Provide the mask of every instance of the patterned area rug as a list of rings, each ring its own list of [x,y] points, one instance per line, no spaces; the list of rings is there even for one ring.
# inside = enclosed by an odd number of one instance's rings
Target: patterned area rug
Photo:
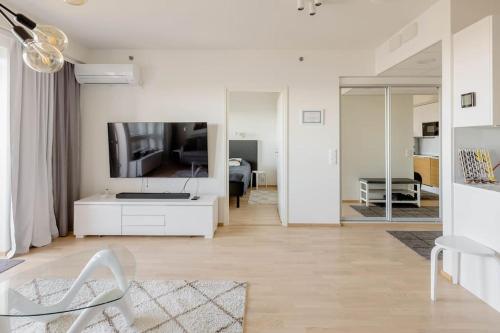
[[[431,251],[435,244],[435,239],[442,236],[442,231],[386,231],[415,252],[428,260],[430,260]]]
[[[25,261],[21,259],[0,259],[0,273],[4,272],[18,265],[23,262]]]
[[[424,218],[439,218],[439,207],[419,207],[415,206],[403,207],[393,206],[392,213],[393,217]],[[351,205],[351,209],[352,208],[365,217],[386,217],[386,211],[385,207],[378,206],[374,206],[366,207],[366,205]]]
[[[134,281],[129,292],[135,315],[135,324],[131,327],[127,327],[123,317],[115,308],[110,307],[95,317],[83,332],[107,332],[132,333],[155,332],[181,332],[186,333],[211,332],[232,333],[243,332],[243,320],[244,316],[247,284],[242,282],[226,281]],[[35,280],[18,290],[24,295],[41,304],[53,304],[58,301],[71,286],[72,280],[55,279],[53,280]],[[66,332],[78,315],[73,313],[65,315],[47,324],[34,322],[28,319],[12,319],[11,326],[14,333],[35,332]],[[113,282],[105,280],[93,280],[86,283],[72,304],[76,305],[87,303],[101,292],[115,285]]]
[[[252,190],[250,194],[249,203],[249,204],[256,205],[277,205],[278,203],[278,192],[276,191],[260,190]]]

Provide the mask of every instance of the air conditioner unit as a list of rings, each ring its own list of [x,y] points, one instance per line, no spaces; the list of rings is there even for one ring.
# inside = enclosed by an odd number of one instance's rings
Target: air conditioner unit
[[[138,66],[134,64],[75,64],[75,72],[76,80],[81,84],[121,84],[138,85],[140,81],[140,71]]]

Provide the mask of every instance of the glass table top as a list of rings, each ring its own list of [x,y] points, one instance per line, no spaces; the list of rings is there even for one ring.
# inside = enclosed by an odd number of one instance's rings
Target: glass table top
[[[126,295],[135,276],[136,263],[133,254],[124,247],[111,246],[106,248],[92,249],[51,260],[38,266],[4,278],[0,274],[0,317],[27,317],[48,316],[83,310],[108,304],[120,300]]]

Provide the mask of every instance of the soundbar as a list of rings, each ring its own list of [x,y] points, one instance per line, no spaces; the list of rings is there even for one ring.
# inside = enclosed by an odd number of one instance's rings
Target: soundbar
[[[190,197],[190,193],[149,193],[129,192],[124,192],[116,194],[116,198],[119,199],[189,199]]]

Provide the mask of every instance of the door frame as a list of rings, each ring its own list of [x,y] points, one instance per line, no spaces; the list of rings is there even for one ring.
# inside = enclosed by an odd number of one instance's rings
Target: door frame
[[[289,87],[271,87],[267,88],[259,87],[225,87],[225,113],[223,138],[225,143],[225,152],[224,173],[225,185],[224,210],[224,225],[230,225],[229,215],[229,167],[228,163],[229,153],[229,98],[231,92],[280,93],[281,105],[283,110],[282,129],[281,148],[283,156],[282,176],[281,189],[278,189],[278,205],[283,204],[283,216],[280,215],[280,219],[281,225],[287,227],[289,219]],[[283,198],[280,199],[279,191],[283,191]],[[283,202],[279,201],[283,199]]]
[[[385,175],[386,179],[391,179],[391,126],[392,88],[437,87],[440,123],[442,123],[442,90],[440,77],[428,77],[412,78],[398,77],[394,78],[388,77],[341,77],[339,87],[339,117],[341,121],[342,113],[342,89],[357,88],[380,88],[385,90],[385,129],[384,133],[385,149]],[[439,203],[439,218],[423,218],[419,219],[411,218],[392,218],[392,195],[387,195],[387,193],[392,193],[392,182],[386,182],[386,217],[365,217],[359,218],[342,216],[342,184],[343,180],[342,175],[342,129],[340,120],[339,122],[339,178],[339,203],[340,221],[360,223],[391,223],[395,222],[402,223],[441,223],[443,215],[442,199],[443,191],[442,180],[443,165],[440,153],[440,164],[439,168],[440,172]],[[442,147],[442,135],[440,135],[440,147]]]

